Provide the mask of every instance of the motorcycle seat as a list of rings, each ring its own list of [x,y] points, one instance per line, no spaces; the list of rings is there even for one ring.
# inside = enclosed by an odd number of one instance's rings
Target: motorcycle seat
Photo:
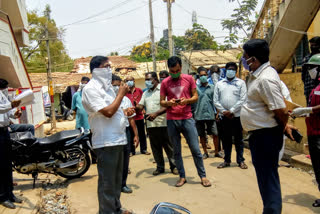
[[[17,141],[33,140],[35,139],[34,135],[30,132],[12,132],[14,133],[10,133],[10,139]]]
[[[64,141],[70,139],[75,138],[82,132],[78,129],[74,130],[72,130],[62,131],[52,135],[48,137],[38,139],[38,143],[44,145],[53,144],[57,142]]]

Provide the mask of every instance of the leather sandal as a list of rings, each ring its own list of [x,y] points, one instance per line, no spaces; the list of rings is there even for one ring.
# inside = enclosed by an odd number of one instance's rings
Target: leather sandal
[[[216,168],[221,169],[226,167],[230,167],[230,163],[224,162],[222,163]]]
[[[205,180],[201,180],[201,183],[203,187],[208,187],[212,186],[212,185],[208,179],[206,178],[202,178]]]
[[[240,168],[243,169],[248,169],[248,166],[243,162],[242,161],[239,165]]]
[[[176,184],[175,186],[178,187],[182,187],[186,182],[187,184],[187,180],[184,178],[180,178]]]

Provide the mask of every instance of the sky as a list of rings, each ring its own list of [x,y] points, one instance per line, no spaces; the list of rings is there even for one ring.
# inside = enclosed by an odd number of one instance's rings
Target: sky
[[[128,55],[133,46],[149,41],[150,29],[148,0],[26,0],[27,10],[37,10],[40,14],[44,9],[46,4],[50,4],[52,12],[51,16],[56,22],[57,26],[65,28],[64,42],[70,56],[74,58],[98,55],[105,55],[117,51],[121,55]],[[221,19],[229,18],[233,11],[238,5],[236,2],[229,2],[229,0],[177,0],[172,5],[172,17],[173,35],[179,36],[184,34],[186,30],[192,28],[192,12],[196,11],[198,18],[198,24],[202,24],[214,36],[216,41],[222,44],[224,40],[223,37],[228,35],[228,31],[222,29],[221,23]],[[167,17],[167,7],[163,0],[153,0],[153,13],[155,36],[157,42],[163,35],[163,30],[167,28],[168,24]],[[259,13],[264,0],[258,0],[257,12]]]

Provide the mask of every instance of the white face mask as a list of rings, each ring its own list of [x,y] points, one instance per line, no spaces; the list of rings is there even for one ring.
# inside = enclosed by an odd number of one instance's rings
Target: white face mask
[[[119,88],[119,86],[113,86],[113,89],[116,94],[118,94]]]
[[[111,88],[112,76],[112,70],[109,66],[109,68],[95,68],[92,73],[92,77],[98,80],[103,86],[106,91]]]
[[[2,92],[7,99],[8,97],[8,88],[4,89],[3,88]]]
[[[82,90],[85,86],[87,84],[84,84],[80,83],[79,86],[78,91],[82,91]]]
[[[308,70],[309,74],[312,80],[313,78],[313,80],[316,79],[318,73],[317,68],[316,66],[315,68]]]

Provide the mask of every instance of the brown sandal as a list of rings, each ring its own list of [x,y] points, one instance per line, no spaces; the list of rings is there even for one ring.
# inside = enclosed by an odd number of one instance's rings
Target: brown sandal
[[[242,161],[239,165],[240,168],[243,169],[248,169],[248,166],[243,162]]]
[[[208,179],[207,178],[203,178],[206,180],[201,180],[201,183],[203,187],[211,187],[212,185]]]
[[[175,186],[178,187],[182,187],[186,182],[187,184],[187,180],[184,178],[180,178],[176,184]]]

